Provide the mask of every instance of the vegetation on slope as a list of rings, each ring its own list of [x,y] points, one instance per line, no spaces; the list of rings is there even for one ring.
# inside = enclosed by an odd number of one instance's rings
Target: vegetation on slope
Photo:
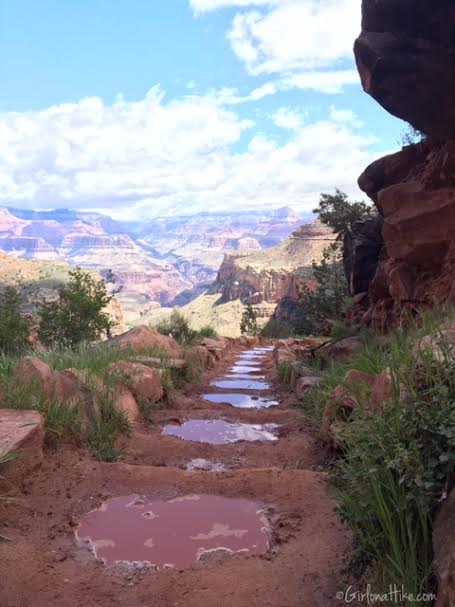
[[[429,593],[435,590],[433,563],[432,531],[439,504],[451,485],[455,468],[455,379],[453,375],[454,354],[442,331],[455,317],[455,311],[421,314],[419,326],[412,324],[406,329],[401,328],[385,338],[379,338],[369,333],[363,335],[364,347],[345,363],[331,362],[323,371],[323,382],[303,399],[302,407],[319,427],[324,409],[336,386],[343,382],[346,372],[351,369],[377,374],[386,369],[390,370],[393,388],[391,398],[380,407],[371,407],[367,401],[360,399],[348,423],[342,425],[337,438],[341,446],[341,457],[333,467],[332,478],[339,500],[338,513],[353,531],[355,551],[348,571],[383,589],[393,584],[416,596],[420,593]],[[358,399],[356,386],[345,384],[345,389]],[[433,334],[435,340],[430,344],[422,337]],[[412,603],[418,605],[430,604],[423,600]]]

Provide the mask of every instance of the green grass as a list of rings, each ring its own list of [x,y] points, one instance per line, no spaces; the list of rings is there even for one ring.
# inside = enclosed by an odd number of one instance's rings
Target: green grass
[[[115,407],[116,393],[116,382],[120,379],[117,373],[113,374],[108,368],[110,364],[120,361],[136,361],[138,353],[126,348],[122,349],[109,348],[102,344],[95,345],[81,344],[78,348],[72,349],[56,348],[44,353],[29,352],[29,354],[38,357],[56,371],[72,368],[89,372],[87,380],[90,390],[95,396],[100,413],[99,418],[90,419],[87,423],[80,414],[85,403],[71,406],[54,398],[49,401],[41,394],[36,384],[22,385],[17,383],[13,374],[13,370],[19,359],[12,356],[0,355],[0,392],[4,395],[2,399],[2,408],[8,408],[39,411],[45,418],[46,438],[49,443],[55,445],[62,439],[73,440],[87,445],[95,458],[106,461],[115,461],[123,456],[116,446],[118,435],[130,433],[130,427],[124,415]],[[160,363],[150,363],[161,369],[166,390],[174,390],[174,383],[182,382],[187,369],[170,371],[168,354],[157,348],[143,350],[139,356],[159,359]]]
[[[9,451],[11,452],[0,452],[0,469],[1,471],[1,466],[7,463],[12,461],[17,458],[20,452],[14,451],[15,452]],[[0,494],[0,501],[11,501],[14,499],[7,494]],[[1,534],[0,535],[0,541],[11,541],[11,537]],[[0,474],[0,481],[5,478]]]
[[[440,501],[455,470],[455,381],[452,352],[441,336],[441,323],[454,317],[453,309],[437,313],[426,313],[406,329],[398,329],[386,338],[364,336],[364,346],[347,363],[332,363],[322,370],[323,380],[302,402],[305,412],[319,425],[324,408],[334,389],[342,380],[348,369],[356,369],[376,374],[388,367],[392,373],[393,397],[379,410],[371,411],[366,403],[361,401],[342,432],[342,455],[332,470],[332,480],[338,499],[337,511],[353,532],[355,553],[348,572],[373,583],[379,591],[393,584],[404,587],[409,593],[432,592],[435,587],[433,563],[432,534],[435,517]],[[426,334],[434,334],[442,351],[439,362],[428,352],[416,357],[415,347]]]
[[[276,369],[279,380],[284,383],[289,384],[289,383],[291,379],[292,368],[290,363],[286,362],[282,362],[277,365],[277,369]]]

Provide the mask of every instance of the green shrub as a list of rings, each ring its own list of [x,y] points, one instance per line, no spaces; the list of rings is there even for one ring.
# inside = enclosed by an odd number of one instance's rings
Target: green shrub
[[[358,576],[365,576],[377,584],[377,591],[386,588],[391,584],[404,587],[408,593],[434,592],[432,533],[434,520],[440,501],[455,470],[455,382],[452,353],[443,339],[439,337],[442,359],[437,362],[431,354],[421,355],[417,365],[414,348],[421,336],[431,333],[439,334],[437,328],[441,321],[440,315],[427,314],[422,316],[420,328],[412,327],[409,331],[398,330],[389,337],[373,339],[367,334],[364,347],[348,363],[334,363],[324,370],[322,383],[302,400],[304,408],[318,422],[334,388],[340,382],[350,367],[375,374],[388,367],[392,375],[393,396],[381,409],[370,410],[361,400],[342,432],[342,457],[333,468],[332,479],[339,499],[337,511],[354,533],[355,553],[349,572]]]
[[[106,282],[102,279],[97,280],[88,273],[77,268],[69,272],[69,282],[59,288],[57,301],[49,302],[40,305],[38,311],[40,318],[40,328],[39,332],[40,340],[47,345],[59,345],[72,348],[85,341],[90,342],[96,341],[105,333],[109,333],[114,324],[105,309],[114,296],[107,294]]]
[[[243,312],[240,326],[240,330],[242,335],[252,336],[256,336],[259,330],[257,322],[256,315],[252,306],[248,304],[244,312]]]
[[[305,311],[304,320],[299,324],[298,331],[306,335],[316,335],[322,333],[328,320],[339,321],[350,301],[348,287],[345,276],[342,258],[342,251],[339,243],[333,243],[324,249],[322,259],[319,263],[313,262],[313,276],[317,283],[317,287],[313,289],[306,287],[300,289],[298,301]]]
[[[285,339],[294,336],[294,330],[286,323],[274,319],[270,319],[260,332],[261,336],[268,339]]]
[[[196,332],[196,337],[197,339],[201,338],[205,338],[218,339],[219,337],[218,333],[216,331],[212,326],[208,325],[207,325],[205,326],[204,326]]]
[[[189,323],[182,313],[175,310],[171,314],[170,318],[162,321],[155,327],[157,331],[164,335],[171,336],[180,344],[190,344],[197,338],[197,332],[190,328]]]
[[[22,299],[18,291],[14,287],[6,286],[0,291],[0,352],[7,354],[19,354],[25,351],[30,345],[28,340],[31,324],[29,320],[23,317],[21,310],[23,303]]]
[[[348,196],[336,187],[335,194],[321,193],[318,207],[312,211],[318,215],[321,222],[333,229],[339,240],[341,240],[346,232],[354,223],[365,219],[370,216],[372,210],[372,206],[362,201],[358,202],[349,201]]]

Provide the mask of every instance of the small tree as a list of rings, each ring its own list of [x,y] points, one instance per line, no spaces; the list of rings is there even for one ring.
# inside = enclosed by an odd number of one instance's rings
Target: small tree
[[[69,282],[59,288],[57,301],[44,303],[39,306],[40,325],[39,336],[41,341],[48,345],[57,344],[73,348],[83,341],[95,341],[105,332],[109,334],[110,330],[114,325],[109,316],[104,310],[114,296],[108,294],[105,279],[97,280],[92,276],[78,267],[69,272]]]
[[[240,327],[241,334],[244,335],[254,336],[258,334],[258,326],[255,313],[253,307],[249,304],[248,304],[242,316]]]
[[[335,194],[322,193],[319,202],[319,206],[312,211],[319,216],[322,223],[332,228],[337,236],[337,240],[341,241],[348,229],[357,221],[363,220],[369,216],[371,212],[371,206],[364,202],[351,202],[346,194],[336,187]]]
[[[301,290],[299,300],[305,311],[305,319],[298,331],[307,334],[319,334],[327,320],[340,320],[349,297],[348,288],[343,267],[341,251],[338,243],[333,243],[324,249],[323,257],[320,263],[313,262],[313,275],[318,284],[315,290],[311,290],[307,287]]]
[[[13,286],[6,286],[0,293],[0,351],[7,354],[20,354],[30,345],[28,339],[29,333],[32,323],[21,314],[22,299],[18,291]]]
[[[163,335],[172,336],[175,340],[181,344],[190,344],[196,337],[198,332],[192,330],[186,318],[178,310],[174,310],[168,319],[162,321],[156,326],[156,330]]]

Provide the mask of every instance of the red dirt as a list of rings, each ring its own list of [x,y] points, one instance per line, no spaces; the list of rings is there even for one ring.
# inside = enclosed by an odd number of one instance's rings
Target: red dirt
[[[0,503],[0,520],[7,522],[5,532],[13,541],[0,543],[0,606],[5,607],[214,607],[229,605],[240,607],[327,607],[337,604],[336,596],[350,537],[335,516],[324,472],[310,471],[324,463],[325,455],[308,429],[298,409],[292,407],[292,398],[274,385],[270,393],[281,405],[267,410],[244,410],[203,402],[198,396],[208,390],[206,385],[191,388],[186,399],[176,399],[175,408],[157,411],[152,422],[141,423],[126,444],[127,462],[112,464],[96,462],[84,452],[68,445],[47,453],[42,465],[22,482],[21,493],[15,502]],[[249,499],[264,505],[272,528],[271,550],[265,555],[213,556],[182,571],[135,570],[122,566],[107,567],[96,560],[91,552],[77,545],[73,532],[81,517],[110,497],[137,494],[157,499],[167,499],[193,493]],[[224,417],[224,419],[257,423],[281,423],[280,440],[272,443],[241,443],[218,446],[186,442],[174,437],[159,436],[164,422],[183,419]],[[213,459],[229,467],[225,472],[191,472],[180,469],[193,458]],[[230,353],[219,367],[206,375],[205,382],[222,375],[224,367],[231,366],[234,354]],[[270,381],[272,367],[269,359],[262,367]]]

